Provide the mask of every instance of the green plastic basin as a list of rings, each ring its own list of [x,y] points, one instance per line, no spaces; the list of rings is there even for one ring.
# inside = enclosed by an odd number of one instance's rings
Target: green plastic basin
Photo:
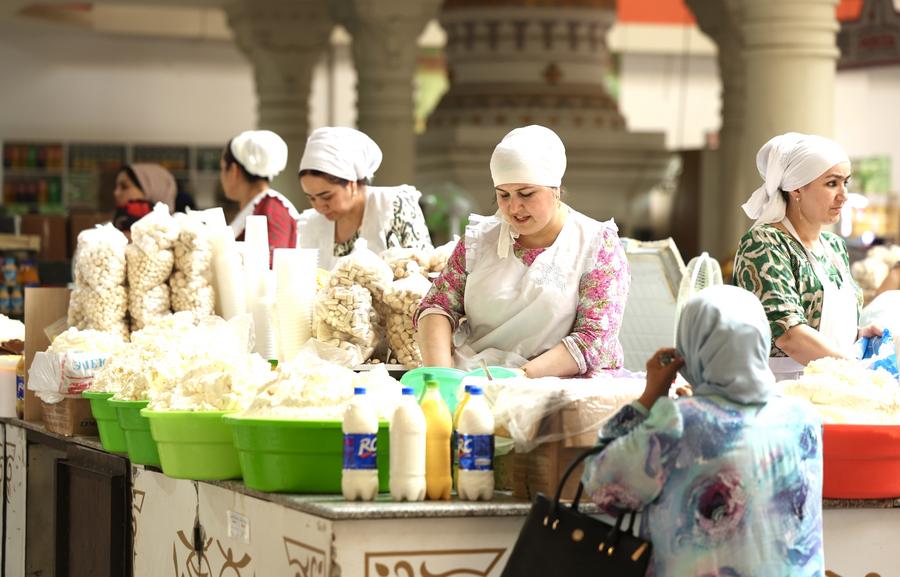
[[[114,393],[94,391],[82,391],[82,397],[89,399],[93,415],[97,422],[100,440],[105,451],[123,453],[127,452],[127,443],[125,434],[118,421],[116,409],[108,403]]]
[[[269,419],[252,416],[229,415],[223,418],[232,428],[234,442],[239,454],[244,485],[259,491],[328,494],[340,494],[343,462],[343,437],[341,421],[311,421],[280,419]],[[389,426],[387,421],[381,421],[377,438],[379,491],[386,493],[389,489]]]
[[[162,471],[167,475],[174,478],[197,480],[217,480],[236,479],[241,477],[241,468],[233,440],[231,428],[224,422],[222,417],[230,412],[224,411],[156,411],[145,409],[140,413],[149,419],[151,433],[157,445]]]
[[[421,399],[424,389],[424,375],[429,374],[438,382],[442,396],[452,415],[458,403],[457,392],[461,381],[467,374],[463,371],[458,369],[441,367],[417,367],[405,373],[400,380],[403,385],[414,388],[417,399]]]
[[[509,368],[497,366],[489,366],[488,369],[490,371],[492,379],[498,379],[513,378],[522,376],[522,373],[521,373]],[[465,373],[465,376],[469,376],[486,377],[485,373],[483,369],[479,368]]]
[[[157,446],[151,435],[149,421],[139,413],[148,404],[149,400],[141,400],[135,401],[111,399],[107,403],[116,409],[119,424],[124,431],[129,459],[134,463],[144,465],[160,466],[160,461]]]

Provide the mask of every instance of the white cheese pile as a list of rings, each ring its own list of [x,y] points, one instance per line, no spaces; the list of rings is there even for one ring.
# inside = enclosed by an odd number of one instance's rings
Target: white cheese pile
[[[91,329],[80,329],[72,327],[57,336],[47,350],[54,353],[77,352],[116,353],[122,350],[126,344],[120,335]]]
[[[785,395],[806,399],[814,405],[825,423],[882,424],[900,424],[900,387],[897,380],[884,369],[870,370],[865,368],[857,361],[845,359],[825,358],[810,362],[799,379],[779,383]]]

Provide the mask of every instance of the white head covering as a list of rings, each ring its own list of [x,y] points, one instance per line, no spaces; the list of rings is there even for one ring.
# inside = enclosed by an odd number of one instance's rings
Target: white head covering
[[[348,127],[322,127],[314,131],[308,138],[298,171],[315,170],[350,181],[357,181],[372,177],[382,162],[382,151],[372,139],[364,133]]]
[[[554,131],[539,125],[531,125],[511,130],[496,147],[491,158],[490,165],[494,186],[512,183],[521,183],[552,187],[559,187],[566,168],[566,151],[561,139]]]
[[[835,141],[819,136],[790,132],[770,139],[758,152],[756,161],[758,170],[765,183],[741,206],[748,217],[755,220],[754,226],[782,221],[785,217],[786,204],[779,190],[790,191],[795,190],[810,183],[834,165],[849,161],[847,154]]]
[[[764,403],[775,385],[775,378],[768,365],[771,335],[768,321],[761,304],[755,295],[743,289],[728,285],[718,285],[702,290],[687,302],[679,319],[676,345],[678,353],[686,362],[679,372],[692,384],[694,395],[719,395],[741,404]]]
[[[232,139],[230,146],[231,152],[235,158],[250,174],[270,179],[283,171],[286,166],[288,154],[288,149],[284,140],[274,132],[266,130],[244,131]]]

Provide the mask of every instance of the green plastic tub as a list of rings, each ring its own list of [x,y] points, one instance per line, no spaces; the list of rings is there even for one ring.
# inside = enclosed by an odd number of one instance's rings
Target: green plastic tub
[[[149,419],[151,432],[158,448],[162,471],[167,475],[174,478],[197,480],[224,480],[241,478],[241,468],[233,440],[231,428],[225,423],[222,417],[230,412],[224,411],[156,411],[145,409],[140,413]]]
[[[148,405],[149,400],[141,400],[135,401],[110,399],[108,404],[116,409],[118,421],[125,434],[129,459],[135,464],[159,466],[160,462],[157,446],[151,435],[149,421],[140,414],[141,410]]]
[[[519,372],[509,368],[497,366],[489,366],[488,369],[490,371],[492,379],[499,379],[512,378],[521,376],[523,375]],[[469,376],[486,377],[485,373],[483,369],[479,368],[465,373],[465,376]]]
[[[83,391],[82,396],[90,400],[92,413],[97,422],[100,440],[104,449],[110,452],[127,453],[127,444],[125,434],[118,421],[117,410],[108,403],[114,393],[94,391]]]
[[[253,489],[268,492],[278,492],[326,494],[340,494],[343,462],[343,437],[341,421],[317,421],[263,418],[256,416],[227,415],[223,420],[232,427],[234,444],[238,451],[244,484]],[[389,425],[387,421],[380,421],[377,439],[379,490],[386,493],[389,489]]]
[[[424,374],[431,374],[434,379],[439,382],[441,393],[452,415],[458,403],[457,393],[461,380],[467,375],[464,371],[452,368],[438,367],[418,367],[406,372],[399,380],[403,385],[414,388],[417,399],[421,399],[424,389]]]

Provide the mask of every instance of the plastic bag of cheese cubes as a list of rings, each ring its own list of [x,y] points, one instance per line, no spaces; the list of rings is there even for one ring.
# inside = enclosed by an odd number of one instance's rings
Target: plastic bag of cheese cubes
[[[215,294],[212,285],[212,264],[213,254],[211,232],[199,213],[175,216],[180,224],[180,233],[174,244],[174,263],[175,271],[170,279],[172,309],[176,312],[191,311],[198,319],[213,314],[215,306]]]
[[[132,322],[131,330],[140,330],[145,326],[167,315],[171,310],[170,294],[168,282],[175,260],[173,246],[179,235],[179,225],[170,214],[167,205],[158,202],[149,214],[137,221],[131,228],[132,244],[127,247],[128,276],[129,286],[128,307]]]
[[[110,223],[80,232],[73,261],[73,272],[75,287],[70,297],[68,325],[80,329],[90,329],[112,333],[127,338],[129,333],[126,318],[127,311],[126,268],[126,248],[128,241],[124,234]]]
[[[415,339],[415,330],[413,326],[413,316],[421,300],[431,288],[431,282],[421,274],[417,265],[411,262],[408,266],[408,275],[404,278],[394,282],[391,289],[385,296],[385,301],[389,308],[387,316],[386,328],[388,343],[396,360],[408,368],[413,368],[421,365],[421,355]]]
[[[315,314],[316,321],[315,336],[317,340],[339,348],[347,349],[351,346],[358,346],[362,359],[368,359],[372,354],[378,341],[377,317],[372,304],[372,297],[368,290],[358,285],[345,286],[340,285],[326,288],[317,298]]]
[[[393,273],[390,267],[376,254],[368,248],[367,242],[363,239],[358,239],[354,244],[353,252],[337,260],[329,281],[330,287],[358,285],[366,289],[371,293],[374,306],[378,311],[383,303],[384,292],[388,290],[393,279]]]
[[[422,250],[411,248],[393,247],[381,253],[381,258],[392,270],[393,276],[393,280],[398,280],[409,275],[408,263],[414,262],[423,270],[429,267],[431,256],[428,252]]]

